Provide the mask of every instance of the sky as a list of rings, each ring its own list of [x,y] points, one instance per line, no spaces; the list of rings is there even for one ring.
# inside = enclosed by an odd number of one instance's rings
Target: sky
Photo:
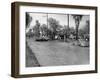
[[[36,23],[36,20],[39,20],[39,22],[42,26],[42,24],[47,24],[47,16],[48,14],[48,18],[53,18],[57,20],[58,22],[59,20],[59,24],[63,26],[66,25],[68,25],[68,15],[66,14],[58,14],[60,13],[56,14],[51,14],[47,13],[49,14],[43,13],[31,13],[33,12],[29,13],[29,14],[32,18],[32,22],[31,20],[30,25],[28,29],[28,31],[31,27],[32,29]],[[83,15],[81,22],[80,20],[80,24],[79,28],[83,28],[86,24],[86,21],[89,20],[90,20],[89,17],[89,15]],[[72,15],[69,14],[69,27],[74,27],[75,29],[75,21],[72,16]]]
[[[90,18],[89,15],[83,15],[82,19],[81,19],[79,27],[80,29],[84,27],[86,25],[86,21],[89,20],[90,22]],[[75,20],[74,20],[72,15],[69,15],[69,25],[70,27],[74,27],[75,29]]]
[[[68,15],[66,14],[48,14],[48,18],[53,18],[57,20],[58,22],[59,20],[59,24],[63,26],[66,25],[68,25]]]
[[[41,13],[29,13],[29,14],[32,18],[32,20],[30,26],[31,27],[32,27],[37,23],[34,21],[39,20],[40,24],[47,24],[47,14]]]

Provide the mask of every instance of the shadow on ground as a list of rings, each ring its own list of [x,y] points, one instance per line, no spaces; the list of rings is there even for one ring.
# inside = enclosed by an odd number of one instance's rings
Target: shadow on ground
[[[34,67],[32,66],[36,67],[40,66],[40,65],[35,55],[26,43],[26,67]]]

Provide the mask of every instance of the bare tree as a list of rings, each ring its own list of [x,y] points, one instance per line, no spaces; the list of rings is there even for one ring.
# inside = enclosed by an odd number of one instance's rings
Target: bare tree
[[[35,37],[40,37],[40,24],[38,20],[36,20],[36,23],[33,29],[34,31]]]
[[[47,36],[48,34],[48,28],[46,24],[42,24],[40,28],[41,30],[42,36]]]
[[[69,27],[65,25],[64,24],[63,32],[64,38],[64,42],[67,40],[68,36],[68,31]]]
[[[53,36],[52,34],[52,39],[55,39],[55,35],[57,34],[57,29],[59,26],[59,21],[57,21],[57,20],[53,18],[50,18],[49,17],[48,22],[50,26],[50,30],[51,29]]]

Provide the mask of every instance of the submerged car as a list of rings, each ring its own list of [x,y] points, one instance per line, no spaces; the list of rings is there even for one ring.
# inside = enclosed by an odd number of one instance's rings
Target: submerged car
[[[83,47],[89,47],[89,41],[87,41],[83,39],[79,39],[79,40],[74,42],[73,45]]]
[[[45,36],[41,36],[43,37],[36,38],[36,41],[48,41],[49,39],[49,38]]]
[[[84,40],[80,40],[79,38],[79,46],[84,47],[89,47],[89,41]]]

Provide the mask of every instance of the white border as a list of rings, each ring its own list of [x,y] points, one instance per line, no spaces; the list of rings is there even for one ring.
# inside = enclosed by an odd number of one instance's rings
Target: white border
[[[32,74],[47,73],[62,72],[69,72],[78,71],[82,71],[95,70],[95,33],[94,35],[95,31],[95,11],[93,10],[80,9],[64,8],[59,8],[43,7],[37,7],[33,6],[35,7],[29,6],[20,6],[20,27],[19,25],[20,31],[20,52],[19,50],[20,54],[19,52],[20,59],[19,57],[20,61],[19,63],[20,65],[20,72],[18,73],[23,74]],[[88,65],[78,65],[64,66],[46,67],[40,67],[26,68],[25,65],[25,12],[38,12],[53,13],[62,13],[66,14],[64,13],[69,14],[79,14],[90,15],[90,64]]]

